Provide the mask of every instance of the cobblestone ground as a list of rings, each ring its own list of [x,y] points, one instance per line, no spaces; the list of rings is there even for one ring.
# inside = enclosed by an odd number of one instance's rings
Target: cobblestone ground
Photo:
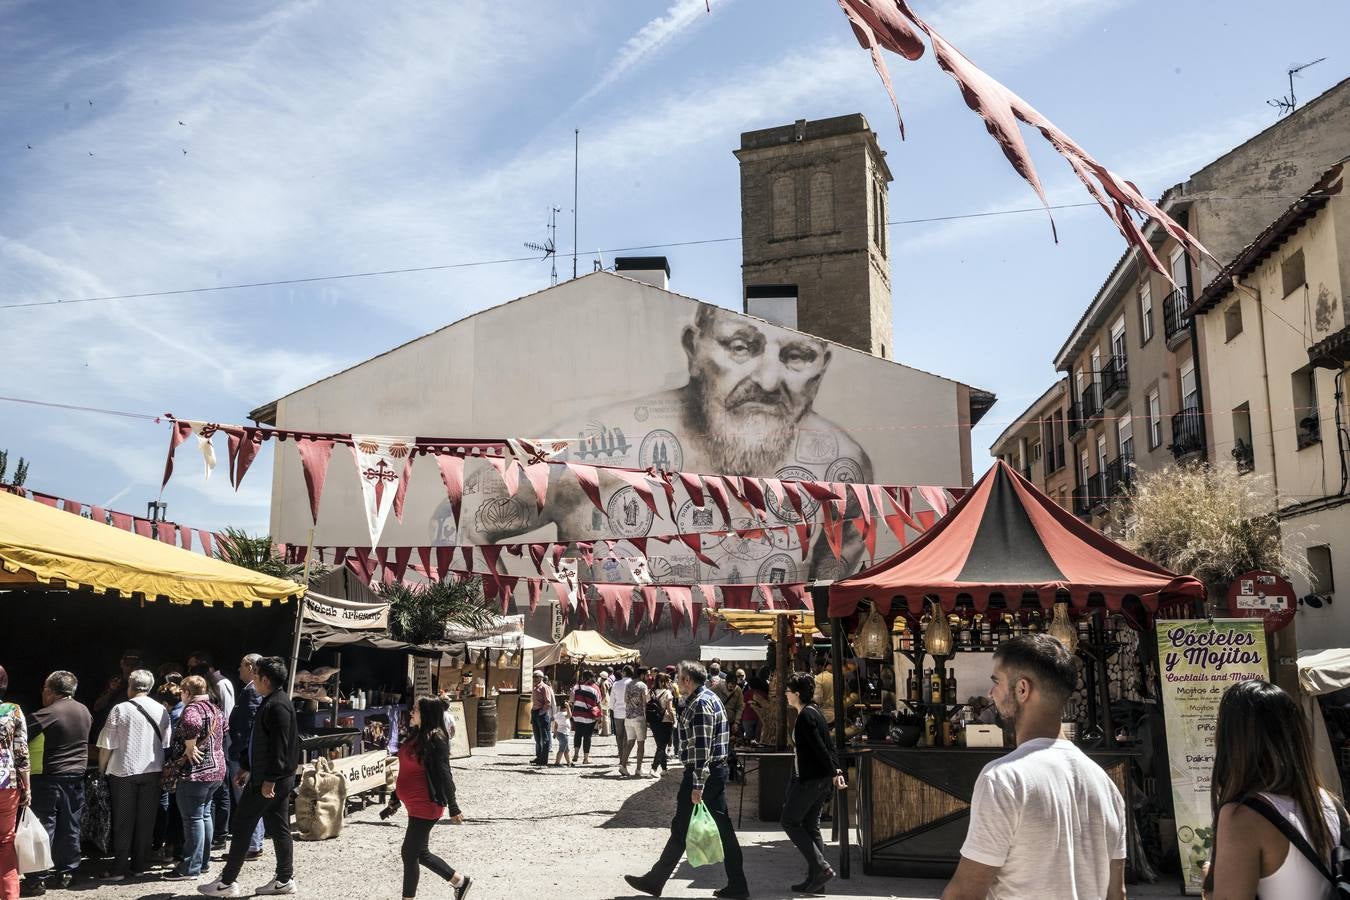
[[[467,819],[461,826],[442,822],[432,833],[432,850],[475,879],[469,900],[627,900],[634,895],[620,876],[644,872],[664,846],[679,777],[674,772],[662,779],[620,779],[613,738],[598,739],[591,766],[538,769],[528,766],[534,750],[531,741],[510,741],[454,763],[459,800]],[[350,815],[341,837],[326,842],[296,842],[296,875],[300,896],[330,900],[398,898],[401,894],[402,813],[386,823],[380,821],[376,804]],[[741,838],[753,897],[767,899],[793,897],[787,886],[800,878],[805,868],[792,845],[774,824],[757,821],[755,784],[747,787]],[[943,882],[863,876],[855,847],[852,879],[831,881],[830,895],[858,898],[938,898]],[[146,880],[118,885],[84,884],[69,892],[48,892],[55,899],[84,894],[107,900],[158,900],[198,896],[192,883]],[[708,898],[725,883],[720,865],[697,870],[683,863],[665,888],[665,898]],[[262,859],[246,864],[241,883],[249,888],[273,877],[270,843]],[[1130,885],[1130,897],[1181,897],[1175,884]],[[446,884],[424,870],[419,897],[448,898],[454,895]],[[739,801],[739,787],[732,786],[730,802]],[[828,855],[837,860],[839,850],[832,846]]]

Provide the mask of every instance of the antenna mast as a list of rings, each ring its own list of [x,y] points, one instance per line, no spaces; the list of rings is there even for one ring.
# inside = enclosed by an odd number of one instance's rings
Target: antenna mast
[[[545,254],[542,258],[551,260],[550,285],[556,285],[558,280],[556,264],[556,215],[560,208],[550,206],[549,238],[545,243],[529,242],[524,243],[524,247]]]
[[[574,280],[577,276],[577,218],[579,159],[579,129],[574,129],[574,204],[573,208],[574,220],[574,232],[572,268],[572,276]]]
[[[1298,105],[1294,89],[1294,76],[1300,73],[1305,69],[1324,61],[1325,57],[1304,64],[1292,67],[1287,70],[1289,85],[1289,93],[1287,97],[1272,99],[1267,101],[1268,105],[1277,108],[1281,116],[1292,113]]]

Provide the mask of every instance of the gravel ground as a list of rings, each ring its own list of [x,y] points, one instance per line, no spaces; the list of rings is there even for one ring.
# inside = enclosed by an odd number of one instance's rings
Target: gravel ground
[[[627,900],[634,895],[620,876],[645,872],[664,846],[679,778],[674,772],[662,779],[619,779],[614,741],[599,738],[589,767],[536,769],[529,766],[534,744],[525,740],[510,741],[454,763],[459,801],[467,817],[463,825],[440,824],[432,833],[431,849],[474,879],[470,900],[525,898],[532,900]],[[340,838],[319,843],[296,842],[296,875],[300,896],[315,898],[399,898],[401,890],[402,813],[386,824],[378,819],[378,805],[351,814]],[[753,778],[746,795],[746,814],[739,832],[753,897],[768,899],[793,897],[788,887],[805,870],[798,854],[776,825],[757,821]],[[855,848],[852,879],[831,881],[830,894],[858,898],[938,898],[944,882],[865,876]],[[194,884],[150,879],[120,885],[84,884],[69,892],[48,891],[53,899],[90,894],[102,900],[161,899],[196,896]],[[679,867],[663,893],[666,898],[709,898],[724,882],[721,866],[693,869],[685,863]],[[262,859],[246,864],[241,882],[251,888],[272,878],[272,855],[269,843]],[[1131,897],[1181,897],[1174,883],[1129,886]],[[420,891],[422,897],[452,898],[450,887],[424,870]],[[732,786],[731,803],[738,801],[739,788]]]

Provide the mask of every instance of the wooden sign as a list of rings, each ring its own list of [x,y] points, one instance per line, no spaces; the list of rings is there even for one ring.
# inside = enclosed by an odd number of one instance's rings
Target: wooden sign
[[[385,786],[387,769],[397,759],[384,750],[380,750],[355,756],[340,758],[332,761],[335,771],[347,781],[348,796]]]
[[[410,710],[418,698],[433,696],[430,659],[416,656],[412,658],[413,672],[413,696],[409,705]]]

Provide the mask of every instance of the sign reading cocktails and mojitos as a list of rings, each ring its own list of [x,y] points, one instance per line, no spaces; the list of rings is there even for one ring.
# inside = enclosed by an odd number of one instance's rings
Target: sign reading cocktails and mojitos
[[[1217,711],[1224,692],[1231,684],[1248,679],[1266,679],[1268,675],[1265,634],[1261,620],[1254,619],[1158,621],[1159,668],[1179,853],[1185,894],[1201,894],[1201,865],[1210,858],[1213,835],[1210,793]]]

